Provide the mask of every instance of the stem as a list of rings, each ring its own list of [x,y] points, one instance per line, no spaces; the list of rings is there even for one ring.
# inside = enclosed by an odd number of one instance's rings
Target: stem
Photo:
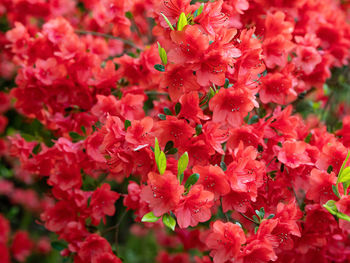
[[[76,30],[74,31],[78,34],[85,35],[90,35],[102,37],[112,39],[118,40],[132,47],[136,48],[136,49],[141,51],[142,49],[142,48],[132,42],[132,41],[124,39],[120,37],[114,36],[111,35],[98,32],[90,31],[80,30]]]
[[[272,161],[276,159],[276,156],[274,156],[267,165],[266,168],[270,167],[269,166],[272,162]]]
[[[256,222],[245,215],[243,213],[239,212],[240,216],[241,215],[248,220],[256,224],[258,223]]]
[[[220,203],[222,212],[224,215],[227,222],[230,222],[230,220],[227,214],[223,211],[222,198],[221,196],[220,201]]]
[[[224,162],[226,150],[226,143],[224,143],[223,148],[224,153],[221,158],[221,162]]]
[[[150,91],[145,91],[145,94],[148,95],[155,95],[164,96],[168,96],[169,94],[165,92]]]
[[[105,230],[101,232],[101,234],[102,236],[111,231],[112,230],[116,229],[117,231],[115,232],[117,232],[120,225],[123,219],[126,215],[128,211],[129,210],[124,210],[123,214],[120,217],[116,225],[110,227],[105,229]]]

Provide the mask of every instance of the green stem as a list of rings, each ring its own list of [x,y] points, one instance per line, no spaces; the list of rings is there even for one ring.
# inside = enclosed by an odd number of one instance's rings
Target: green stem
[[[244,214],[240,212],[238,213],[248,220],[256,224],[258,223],[248,217]]]
[[[90,31],[80,30],[76,30],[74,31],[78,34],[85,35],[90,35],[102,37],[110,39],[113,39],[118,40],[132,47],[136,48],[136,49],[141,51],[142,49],[142,48],[135,44],[131,41],[124,39],[120,37],[114,36],[111,35],[98,32]]]

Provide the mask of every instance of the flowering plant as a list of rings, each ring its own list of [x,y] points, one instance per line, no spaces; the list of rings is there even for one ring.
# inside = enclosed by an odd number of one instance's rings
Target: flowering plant
[[[350,153],[350,72],[348,66],[350,58],[350,1],[328,0],[213,0],[209,1],[183,0],[4,0],[0,4],[0,262],[65,262],[88,263],[149,262],[239,263],[282,262],[350,262],[350,168],[348,164]]]

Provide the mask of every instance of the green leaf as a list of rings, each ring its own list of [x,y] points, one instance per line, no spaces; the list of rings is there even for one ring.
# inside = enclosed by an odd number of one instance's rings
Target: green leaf
[[[334,194],[339,198],[340,198],[339,192],[336,186],[334,185],[332,185],[332,189]]]
[[[197,173],[192,174],[186,181],[185,186],[186,190],[187,189],[189,188],[196,183],[199,179],[200,175]]]
[[[133,19],[133,14],[129,11],[125,13],[125,16],[129,19]]]
[[[184,174],[183,173],[178,176],[178,178],[181,185],[182,183],[184,178]]]
[[[333,167],[331,164],[327,169],[327,173],[329,174],[333,171]]]
[[[265,211],[263,206],[260,210],[261,219],[263,219],[265,215]]]
[[[221,169],[225,172],[227,170],[227,166],[226,166],[225,162],[221,161],[220,164]]]
[[[338,178],[338,181],[343,183],[344,182],[350,181],[350,167],[346,167],[339,176],[341,178]]]
[[[165,152],[166,152],[173,148],[174,144],[173,141],[168,141],[165,146],[164,151]]]
[[[21,133],[21,137],[26,141],[28,142],[35,141],[36,141],[36,137],[32,135],[24,133]]]
[[[126,131],[128,128],[129,127],[131,126],[131,121],[129,120],[125,120],[124,126]]]
[[[345,220],[350,222],[350,217],[344,213],[338,212],[338,210],[336,206],[336,201],[332,200],[328,200],[326,204],[322,205],[333,215],[334,215],[340,219]]]
[[[252,117],[248,122],[248,124],[253,124],[258,122],[259,121],[259,117],[256,115],[252,116]]]
[[[226,78],[225,81],[224,88],[227,89],[230,83],[229,84],[229,79]]]
[[[196,131],[196,135],[198,136],[202,131],[202,125],[200,124],[198,124],[195,129]]]
[[[173,154],[174,154],[178,152],[178,149],[177,148],[173,148],[169,150],[168,149],[167,154],[170,154],[168,155]]]
[[[188,24],[187,19],[187,18],[184,12],[182,12],[179,17],[177,24],[177,29],[178,31],[182,31],[184,27]]]
[[[41,150],[41,144],[39,143],[33,148],[32,153],[34,154],[38,154]]]
[[[258,220],[257,216],[253,215],[253,217],[252,217],[255,223],[256,222],[258,225],[260,223],[259,218]]]
[[[256,234],[259,228],[259,226],[255,226],[254,231],[255,235]]]
[[[275,215],[276,214],[271,214],[266,218],[268,219],[272,219]]]
[[[171,216],[168,214],[164,214],[162,218],[162,220],[165,226],[166,226],[172,230],[174,231],[175,229],[176,224],[176,220]]]
[[[174,31],[175,29],[174,28],[166,16],[162,13],[161,14],[166,22],[170,28],[170,29]]]
[[[181,109],[181,105],[178,101],[178,103],[176,103],[175,108],[175,114],[178,115],[180,113]]]
[[[346,158],[344,161],[338,174],[336,188],[338,191],[338,183],[339,183],[343,173],[345,166],[347,163],[349,159],[350,155],[350,151],[348,151]],[[344,194],[348,193],[347,192],[347,189],[350,184],[350,182],[348,181],[343,183],[344,187]]]
[[[156,64],[154,67],[155,69],[161,72],[165,72],[165,67],[164,66],[160,64]]]
[[[194,18],[198,16],[203,12],[204,4],[203,2],[197,10],[196,9],[193,15]]]
[[[51,243],[51,246],[56,250],[61,251],[65,249],[66,247],[67,249],[67,245],[61,242],[55,241]]]
[[[173,115],[169,108],[166,107],[163,109],[165,114],[168,115]]]
[[[158,46],[159,55],[163,64],[163,65],[167,65],[167,55],[165,49],[160,46],[159,42],[157,42]]]
[[[330,201],[326,201],[328,202],[322,206],[325,207],[331,214],[336,215],[338,211],[336,206],[335,203],[337,203],[333,200],[328,200]]]
[[[162,120],[166,120],[166,115],[162,114],[158,114],[158,117]]]
[[[73,142],[79,141],[82,140],[86,139],[83,137],[85,136],[82,136],[79,134],[75,132],[69,132],[69,136],[72,138]]]
[[[155,157],[156,163],[160,154],[160,150],[159,143],[157,138],[155,138],[155,145],[154,149]]]
[[[86,135],[86,128],[83,126],[81,126],[81,129],[84,135]]]
[[[178,175],[183,174],[186,169],[188,165],[189,161],[189,157],[187,152],[185,152],[180,158],[178,161]]]
[[[157,221],[161,218],[156,216],[155,216],[153,212],[150,212],[146,214],[142,217],[141,222],[150,222],[152,223]]]
[[[161,175],[165,173],[167,163],[165,153],[162,151],[161,151],[158,158],[157,163],[158,168],[159,172]]]
[[[338,180],[341,178],[339,178],[340,176],[339,175],[341,175],[349,158],[350,156],[350,151],[348,151],[346,158],[343,163],[339,172],[338,176]],[[338,182],[340,181],[336,181]]]
[[[339,212],[335,215],[340,219],[342,219],[350,222],[350,217],[347,215],[343,213]]]
[[[90,196],[87,201],[87,208],[89,208],[91,201],[91,197],[93,196]]]
[[[304,141],[307,143],[310,143],[312,136],[312,135],[310,132],[305,139]]]

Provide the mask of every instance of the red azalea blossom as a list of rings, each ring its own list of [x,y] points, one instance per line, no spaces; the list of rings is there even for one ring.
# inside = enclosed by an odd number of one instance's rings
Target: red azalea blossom
[[[228,261],[226,260],[237,258],[239,254],[241,246],[246,242],[246,239],[243,231],[238,225],[228,222],[229,223],[224,223],[220,221],[215,221],[213,225],[212,224],[212,229],[206,240],[206,244],[211,250],[211,257],[213,255],[214,263],[223,262]]]
[[[214,205],[213,201],[214,197],[213,193],[210,192],[203,189],[203,186],[199,185],[198,186],[194,186],[186,196],[182,198],[175,212],[180,228],[186,228],[189,226],[195,227],[199,222],[204,222],[209,220],[211,216],[210,208]]]
[[[94,192],[91,197],[90,205],[91,209],[91,213],[92,223],[97,226],[102,218],[104,222],[105,220],[105,215],[107,215],[112,216],[115,212],[115,208],[114,204],[116,200],[118,200],[120,196],[117,192],[111,191],[111,188],[109,184],[103,184],[102,186],[95,191]]]
[[[123,262],[200,263],[334,262],[347,263],[350,257],[350,188],[348,152],[350,144],[350,110],[349,101],[350,65],[350,2],[334,0],[230,0],[202,1],[180,0],[80,0],[2,0],[0,7],[0,263],[35,261],[45,262],[72,260],[76,263],[119,263]]]
[[[33,248],[33,243],[29,237],[27,232],[23,231],[18,231],[14,236],[11,247],[11,252],[13,256],[16,260],[20,262],[24,262],[31,253],[31,251]]]
[[[175,175],[169,171],[167,171],[162,175],[152,172],[148,174],[148,185],[143,187],[141,194],[141,199],[148,203],[153,212],[156,216],[160,216],[165,213],[176,208],[179,204],[180,200],[180,194],[182,194],[184,190],[184,187],[180,185]]]
[[[213,122],[223,122],[233,127],[236,127],[242,124],[244,118],[250,110],[258,106],[255,100],[254,96],[250,95],[247,91],[240,89],[234,89],[231,88],[227,89],[220,89],[218,93],[210,100],[209,106],[213,113]]]

